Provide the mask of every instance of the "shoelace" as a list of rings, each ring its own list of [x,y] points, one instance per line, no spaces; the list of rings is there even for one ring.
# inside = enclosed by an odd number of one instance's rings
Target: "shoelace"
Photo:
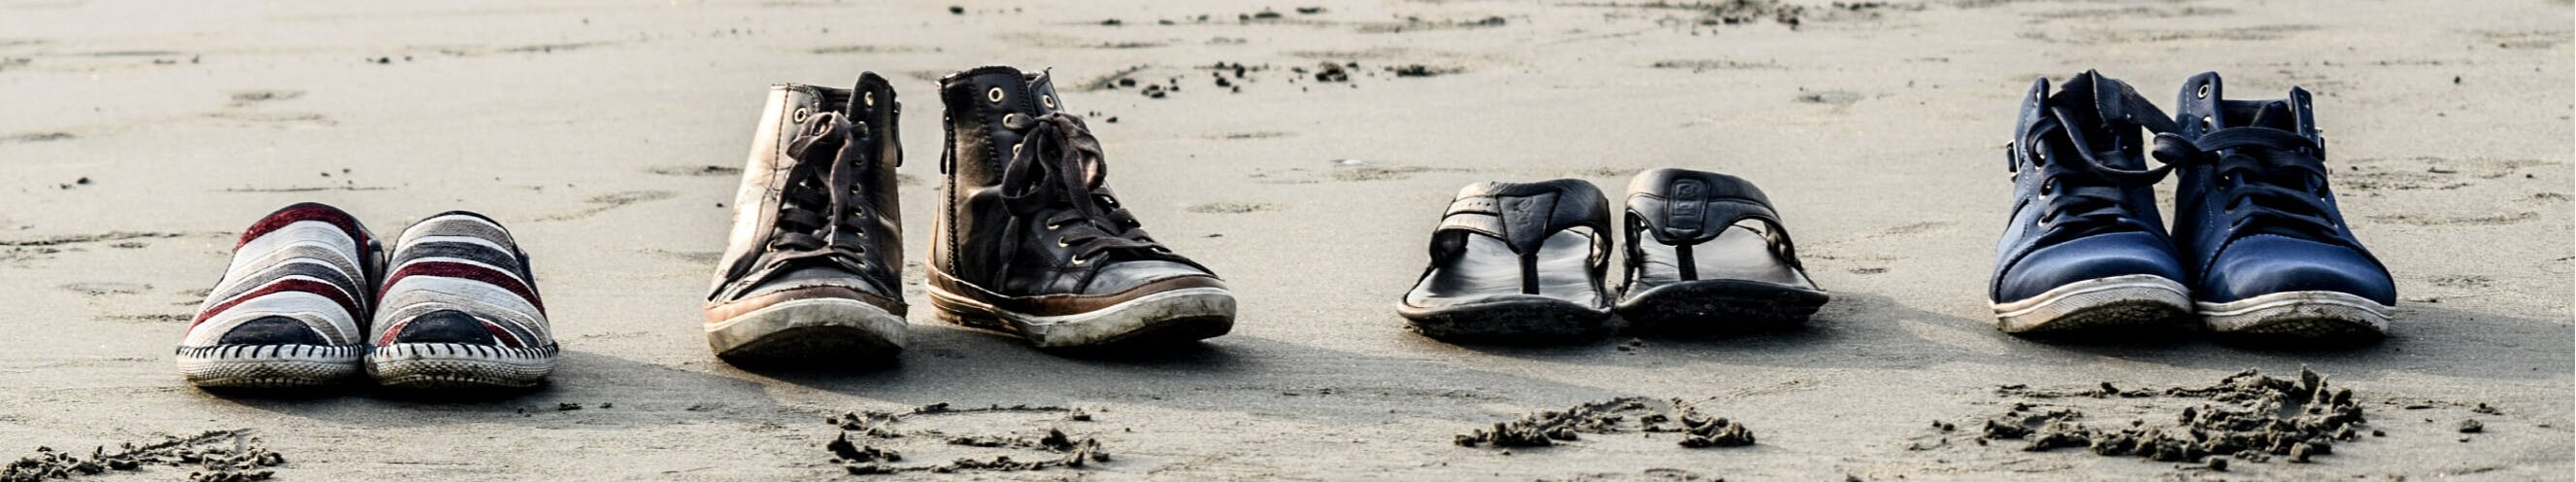
[[[783,194],[777,225],[768,244],[767,265],[772,266],[803,260],[822,260],[854,272],[864,272],[866,264],[862,255],[868,247],[861,227],[871,220],[855,190],[868,143],[864,138],[854,139],[852,132],[864,132],[863,128],[855,126],[839,113],[820,113],[809,117],[800,134],[787,145],[787,154],[797,161],[789,173],[788,185]]]
[[[2127,155],[2118,149],[2101,149],[2077,127],[2081,115],[2062,106],[2051,105],[2049,116],[2041,119],[2016,145],[2037,161],[2040,169],[2042,206],[2040,224],[2046,231],[2039,243],[2046,244],[2099,233],[2125,231],[2153,231],[2159,226],[2130,212],[2126,205],[2126,194],[2129,189],[2150,186],[2162,180],[2176,166],[2168,164],[2149,169],[2133,170],[2109,166],[2101,160],[2107,155]],[[2161,134],[2171,130],[2170,118],[2142,99],[2124,98],[2124,108],[2137,112],[2109,122],[2114,129],[2147,129]],[[2072,156],[2044,148],[2048,136],[2060,133],[2066,137],[2075,150]],[[2167,122],[2138,121],[2140,115]]]
[[[2254,232],[2282,234],[2310,240],[2336,240],[2337,225],[2327,214],[2330,208],[2316,189],[2327,174],[2319,146],[2314,139],[2285,130],[2261,127],[2234,127],[2214,131],[2192,140],[2170,132],[2156,136],[2155,158],[2172,165],[2214,165],[2219,176],[2219,191],[2226,197],[2224,207],[2230,233]]]
[[[1043,216],[1046,229],[1061,231],[1059,247],[1071,249],[1074,264],[1082,264],[1101,254],[1115,251],[1147,259],[1159,259],[1184,262],[1146,234],[1138,221],[1122,206],[1104,185],[1106,170],[1099,144],[1079,117],[1059,112],[1033,117],[1013,112],[1003,118],[1003,127],[1023,134],[1023,141],[1013,148],[1012,157],[1004,169],[1001,182],[1003,201],[1013,215],[1023,217]]]

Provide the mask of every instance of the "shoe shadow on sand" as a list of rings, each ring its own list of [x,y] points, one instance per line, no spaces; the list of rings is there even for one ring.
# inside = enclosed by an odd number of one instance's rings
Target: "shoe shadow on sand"
[[[633,413],[706,409],[774,411],[781,407],[756,382],[733,376],[616,357],[577,349],[567,349],[555,374],[546,382],[533,387],[505,389],[400,390],[377,386],[364,380],[354,380],[345,385],[304,390],[203,390],[209,397],[244,407],[290,416],[346,424],[417,426],[518,422],[552,423],[540,416],[547,413],[605,409],[603,401]]]
[[[2023,337],[2002,333],[1980,314],[1916,308],[1880,295],[1837,292],[1836,298],[1803,327],[1782,330],[1684,335],[1615,333],[1607,339],[1570,344],[1542,345],[1452,342],[1415,336],[1426,349],[1461,349],[1485,354],[1571,364],[1635,365],[1683,359],[1732,365],[1835,369],[1891,369],[1946,363],[1984,364],[2002,370],[2023,370],[2031,367],[2093,364],[2105,360],[2224,372],[2256,367],[2268,371],[2295,370],[2302,365],[2346,377],[2377,378],[2398,372],[2481,379],[2540,380],[2576,369],[2576,358],[2564,349],[2564,340],[2576,335],[2576,327],[2542,318],[2474,312],[2447,305],[2417,303],[2400,305],[2389,338],[2358,342],[2310,343],[2214,338],[2195,328],[2154,335],[2071,337]],[[2497,366],[2495,360],[2519,361],[2530,366]]]
[[[2016,351],[2048,350],[2184,368],[2211,370],[2263,369],[2269,371],[2311,367],[2320,372],[2367,379],[2402,373],[2494,380],[2544,380],[2576,369],[2576,356],[2565,350],[2565,341],[2576,334],[2576,327],[2540,318],[2475,312],[2432,304],[2400,304],[2385,338],[2313,340],[2214,337],[2205,332],[2188,332],[2188,336],[2138,342],[2104,339],[2073,343],[2031,343]]]

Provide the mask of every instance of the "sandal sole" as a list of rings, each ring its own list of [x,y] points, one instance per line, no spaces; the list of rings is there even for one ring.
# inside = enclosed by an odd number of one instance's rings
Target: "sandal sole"
[[[1659,286],[1631,296],[1621,302],[1615,311],[1638,331],[1711,332],[1778,329],[1803,325],[1831,298],[1825,292],[1767,283],[1732,280],[1698,280]]]

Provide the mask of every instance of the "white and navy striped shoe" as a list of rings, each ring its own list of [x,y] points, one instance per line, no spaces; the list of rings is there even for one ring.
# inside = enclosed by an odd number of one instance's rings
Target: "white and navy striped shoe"
[[[520,250],[507,230],[488,217],[469,212],[453,211],[430,217],[408,228],[399,238],[384,281],[370,337],[373,348],[366,358],[365,369],[382,385],[403,388],[478,387],[527,387],[537,385],[555,369],[559,353],[524,252]]]
[[[365,346],[360,321],[368,317],[374,276],[382,271],[381,246],[354,217],[338,209],[313,202],[287,206],[262,218],[241,235],[225,274],[209,294],[176,351],[177,366],[189,382],[202,387],[293,387],[323,385],[347,379],[359,373]]]

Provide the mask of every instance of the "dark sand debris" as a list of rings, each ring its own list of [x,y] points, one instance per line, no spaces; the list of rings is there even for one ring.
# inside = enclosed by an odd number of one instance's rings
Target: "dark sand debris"
[[[1747,446],[1755,443],[1755,437],[1745,426],[1725,418],[1701,415],[1691,403],[1678,399],[1655,401],[1640,397],[1622,397],[1604,401],[1581,404],[1561,411],[1546,411],[1525,415],[1517,419],[1495,423],[1488,429],[1475,430],[1454,436],[1453,443],[1467,447],[1489,446],[1499,448],[1552,446],[1560,443],[1580,440],[1581,434],[1611,434],[1627,432],[1660,433],[1678,433],[1684,435],[1677,445],[1690,448]]]
[[[186,437],[167,437],[162,441],[145,444],[124,443],[118,452],[107,452],[102,445],[84,457],[40,446],[36,455],[18,459],[0,470],[0,482],[27,482],[101,475],[112,471],[121,472],[136,471],[148,466],[195,469],[188,478],[193,481],[245,481],[270,479],[274,473],[264,469],[286,464],[283,456],[259,446],[257,439],[249,437],[249,429],[209,431]]]
[[[2134,456],[2165,462],[2199,462],[2208,457],[2229,456],[2259,463],[2277,455],[2301,463],[2315,456],[2331,454],[2334,443],[2356,439],[2365,418],[2350,389],[2334,389],[2323,377],[2304,369],[2296,380],[2267,377],[2249,369],[2206,387],[2181,387],[2156,390],[2122,389],[2106,381],[2095,388],[2072,390],[2035,390],[2021,384],[1999,387],[1998,394],[2037,400],[2080,397],[2198,399],[2202,404],[2184,408],[2167,423],[2142,420],[2090,425],[2082,412],[2072,408],[2039,407],[2027,402],[2014,404],[2003,415],[1986,421],[1979,440],[2024,440],[2023,451],[2046,451],[2061,448],[2085,448],[2101,456]],[[2210,470],[2224,470],[2224,464],[2213,464]]]
[[[830,462],[840,465],[851,475],[870,475],[920,472],[941,473],[1030,471],[1054,468],[1077,468],[1109,461],[1110,457],[1095,437],[1069,435],[1059,429],[1050,429],[1043,435],[1010,434],[1000,435],[946,435],[936,431],[904,432],[893,427],[902,419],[915,416],[1008,412],[1063,412],[1072,421],[1090,421],[1094,411],[1061,407],[1024,405],[957,408],[944,402],[919,407],[903,412],[860,411],[827,418],[826,422],[841,429],[841,433],[824,447],[833,457]],[[1015,460],[1008,456],[999,456],[989,459],[961,458],[945,463],[922,465],[892,465],[903,460],[899,452],[865,443],[898,438],[924,435],[944,435],[947,445],[1019,449],[1048,454],[1037,460]]]

